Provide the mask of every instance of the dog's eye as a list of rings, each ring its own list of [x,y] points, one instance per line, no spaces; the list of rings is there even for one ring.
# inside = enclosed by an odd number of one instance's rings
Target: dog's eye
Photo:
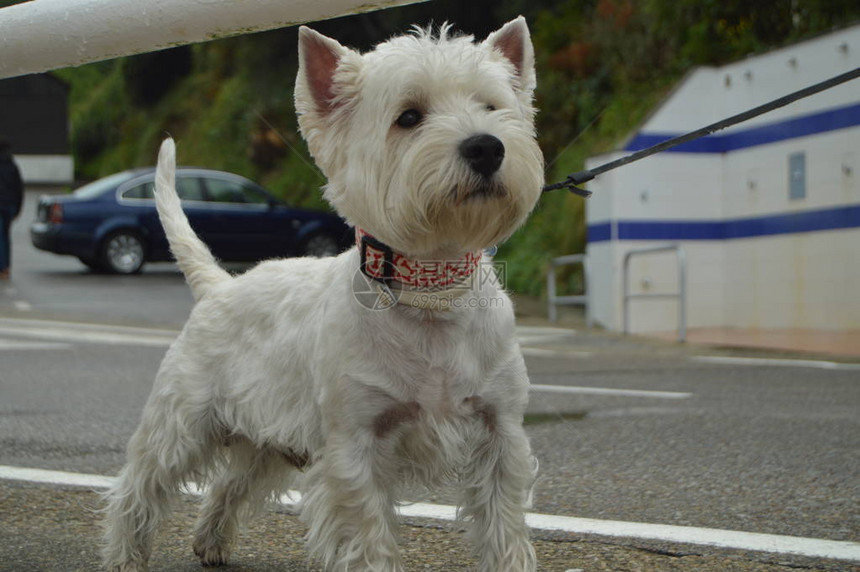
[[[420,123],[423,117],[420,111],[414,109],[410,109],[405,111],[397,118],[396,123],[399,127],[408,129],[414,127]]]
[[[492,111],[496,111],[496,107],[495,106],[491,104],[487,104],[486,106],[486,110],[492,112]]]

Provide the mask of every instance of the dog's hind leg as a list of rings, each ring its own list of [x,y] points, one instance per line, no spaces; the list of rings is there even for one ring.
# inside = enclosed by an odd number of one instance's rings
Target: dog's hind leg
[[[128,462],[106,495],[109,505],[105,508],[103,559],[106,568],[112,572],[138,572],[146,570],[153,538],[160,520],[170,512],[171,499],[188,479],[205,465],[204,460],[211,458],[215,443],[210,425],[204,421],[191,421],[163,403],[155,405],[150,403],[144,413],[143,420],[128,444]]]
[[[203,566],[219,566],[227,562],[239,523],[252,517],[274,493],[283,490],[291,465],[282,453],[272,448],[258,448],[250,441],[242,437],[230,438],[227,464],[222,473],[214,481],[206,494],[197,523],[193,547]]]

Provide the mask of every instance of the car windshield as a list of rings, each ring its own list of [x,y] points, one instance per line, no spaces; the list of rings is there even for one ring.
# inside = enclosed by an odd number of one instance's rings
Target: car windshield
[[[126,171],[109,176],[98,180],[83,186],[74,191],[74,196],[80,199],[91,199],[115,187],[134,176],[134,174]]]

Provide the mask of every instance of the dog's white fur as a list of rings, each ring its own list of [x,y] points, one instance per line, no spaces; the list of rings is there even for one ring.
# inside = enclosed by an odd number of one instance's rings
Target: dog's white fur
[[[170,139],[161,148],[157,173],[157,205],[171,247],[197,301],[185,328],[165,356],[138,428],[128,446],[128,462],[108,496],[103,557],[110,571],[145,571],[153,535],[173,493],[190,480],[209,482],[193,545],[205,565],[225,563],[239,521],[289,485],[298,468],[305,470],[302,518],[308,525],[308,548],[329,570],[402,571],[397,544],[395,503],[404,483],[434,486],[451,477],[459,478],[461,515],[467,522],[481,572],[533,571],[536,563],[523,513],[536,468],[522,424],[528,389],[526,369],[515,335],[512,305],[485,265],[482,282],[446,312],[400,306],[373,312],[357,303],[350,288],[360,260],[355,247],[335,258],[268,261],[233,279],[221,268],[187,223],[174,189],[175,149]],[[504,239],[520,225],[538,198],[542,183],[542,157],[534,139],[532,97],[535,84],[531,43],[525,21],[519,17],[477,45],[468,37],[452,37],[445,26],[436,37],[426,30],[393,39],[362,55],[304,27],[300,33],[300,68],[295,97],[303,135],[329,182],[325,195],[341,215],[399,251],[417,258],[457,257]],[[488,192],[458,151],[461,140],[485,132],[504,142],[505,156]],[[422,111],[422,124],[408,130],[394,124],[399,115],[410,107]]]

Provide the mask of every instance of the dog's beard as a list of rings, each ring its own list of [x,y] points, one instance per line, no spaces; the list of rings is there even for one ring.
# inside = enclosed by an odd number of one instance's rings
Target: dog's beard
[[[527,213],[522,212],[516,202],[511,200],[509,194],[505,193],[499,185],[492,187],[483,187],[472,191],[457,205],[450,209],[440,212],[434,217],[433,226],[438,240],[451,240],[462,247],[464,251],[474,251],[489,247],[501,242],[517,228]]]
[[[496,244],[504,240],[519,226],[530,211],[533,204],[523,189],[507,185],[502,178],[485,179],[467,173],[459,182],[451,184],[447,181],[440,183],[428,182],[424,192],[428,198],[421,213],[426,222],[423,232],[412,233],[411,240],[425,243],[424,249],[433,250],[437,244],[454,244],[464,251],[476,251]]]
[[[507,187],[500,182],[495,180],[487,181],[480,179],[474,178],[466,183],[454,186],[451,191],[451,198],[456,208],[465,202],[470,201],[500,199],[505,197],[508,192]]]
[[[419,193],[427,199],[423,211],[427,224],[427,239],[454,242],[467,251],[474,251],[495,245],[505,240],[520,226],[532,209],[539,195],[542,182],[542,171],[538,168],[528,168],[541,162],[520,161],[510,152],[507,165],[489,179],[480,176],[456,161],[451,164],[446,172],[450,175],[440,181],[430,177],[419,188]]]

